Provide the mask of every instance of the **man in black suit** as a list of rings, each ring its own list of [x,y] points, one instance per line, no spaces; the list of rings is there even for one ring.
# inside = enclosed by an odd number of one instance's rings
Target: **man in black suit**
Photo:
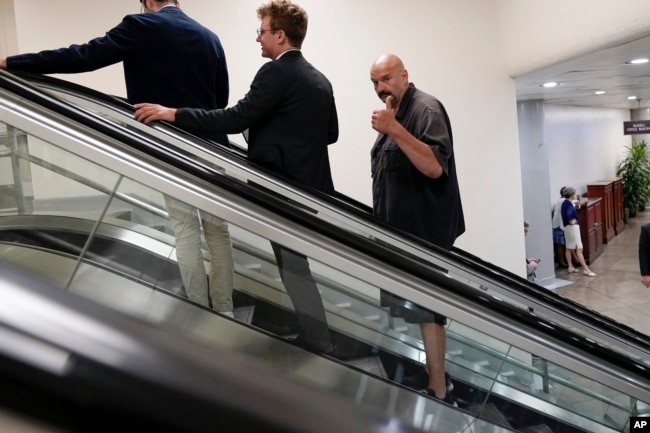
[[[646,287],[650,287],[650,224],[646,224],[641,227],[638,247],[639,255],[639,263],[640,267],[641,279],[642,284]]]
[[[171,108],[154,104],[136,104],[135,118],[146,123],[158,120],[174,122],[183,127],[211,129],[221,133],[240,133],[248,129],[248,156],[251,161],[322,192],[330,194],[334,192],[327,147],[338,139],[338,122],[332,87],[325,76],[305,60],[300,50],[307,28],[307,14],[301,7],[287,0],[273,0],[259,7],[256,13],[261,22],[257,40],[261,45],[262,56],[273,60],[260,67],[247,94],[234,106],[228,109],[210,110],[195,108]],[[298,319],[301,344],[312,350],[331,353],[333,349],[322,302],[305,257],[279,245],[272,243],[283,283],[294,305]]]
[[[54,73],[77,73],[90,71],[123,61],[127,98],[130,103],[150,101],[173,105],[188,105],[209,109],[223,108],[228,104],[229,82],[225,54],[217,35],[186,15],[175,0],[140,0],[145,13],[128,15],[115,27],[102,36],[80,45],[72,45],[66,48],[12,56],[0,60],[0,68],[45,74]],[[176,252],[184,286],[189,298],[207,307],[212,299],[212,308],[232,317],[233,264],[231,241],[226,221],[202,212],[200,220],[197,210],[174,198],[165,195],[165,200],[176,239]],[[201,248],[200,227],[202,223],[211,259],[211,274],[208,282]],[[227,145],[227,136],[208,129],[195,128],[190,131],[197,135]]]

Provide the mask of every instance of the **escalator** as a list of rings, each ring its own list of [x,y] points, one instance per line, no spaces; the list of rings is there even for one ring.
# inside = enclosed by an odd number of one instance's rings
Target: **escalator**
[[[415,433],[421,430],[377,411],[360,408],[350,412],[347,400],[292,380],[263,362],[226,349],[198,344],[181,334],[173,333],[115,311],[67,291],[60,286],[5,263],[0,263],[0,286],[3,298],[0,310],[0,431],[15,433],[111,433],[115,432],[134,433],[161,431],[172,433],[210,433],[216,430],[257,431],[276,433],[376,432]]]
[[[57,80],[25,74],[22,78],[0,73],[0,174],[0,259],[17,265],[100,304],[208,344],[255,357],[302,382],[350,400],[350,405],[370,407],[426,431],[629,432],[629,417],[650,414],[650,338],[541,289],[460,250],[447,252],[394,230],[368,215],[365,207],[342,196],[326,197],[249,164],[240,148],[227,149],[201,141],[169,125],[146,126],[132,120],[132,109],[122,101]],[[220,316],[210,309],[189,302],[183,289],[175,259],[174,242],[161,194],[171,195],[229,222],[235,259],[235,319]],[[319,288],[338,351],[328,355],[306,351],[290,341],[297,331],[291,301],[284,291],[269,241],[276,242],[306,255]],[[451,408],[421,394],[424,353],[418,327],[390,318],[377,300],[380,287],[449,317],[446,362],[461,407]]]

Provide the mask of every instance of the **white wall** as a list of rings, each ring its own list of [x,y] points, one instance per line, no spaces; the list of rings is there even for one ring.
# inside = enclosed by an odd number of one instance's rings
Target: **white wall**
[[[370,114],[381,103],[373,92],[369,79],[369,68],[372,61],[383,52],[395,52],[403,58],[412,80],[418,87],[439,97],[447,107],[452,123],[461,192],[468,230],[457,242],[458,246],[488,261],[519,274],[523,273],[521,263],[524,256],[524,240],[521,228],[522,198],[514,82],[509,76],[505,65],[494,2],[482,0],[408,0],[399,4],[385,0],[332,0],[328,1],[302,0],[301,4],[310,14],[309,30],[303,48],[306,58],[327,75],[333,84],[338,105],[341,131],[339,142],[330,148],[335,185],[338,190],[367,204],[371,203],[369,153],[376,134],[370,127]],[[137,2],[93,2],[91,7],[87,0],[69,0],[45,3],[41,0],[21,0],[14,2],[18,32],[18,52],[29,52],[84,42],[103,33],[119,22],[123,15],[139,11]],[[259,25],[255,12],[261,1],[184,0],[182,4],[185,11],[219,34],[226,50],[232,82],[230,103],[234,104],[246,92],[254,74],[263,62],[254,32]],[[110,93],[124,95],[121,67],[112,68],[64,78]],[[505,239],[509,247],[502,248]]]
[[[8,52],[16,51],[16,33],[13,9],[13,0],[0,0],[0,58],[4,58]],[[7,185],[13,183],[13,171],[11,167],[11,162],[9,158],[0,158],[0,185]],[[0,125],[0,135],[8,134],[4,125]]]
[[[121,21],[125,14],[139,12],[140,7],[138,2],[85,2],[81,0],[67,0],[56,2],[36,0],[13,0],[17,32],[17,52],[11,54],[24,53],[57,48],[73,44],[86,42],[95,37],[103,35],[106,31]],[[114,65],[107,68],[89,73],[70,75],[57,75],[57,77],[112,94],[126,96],[121,65]]]
[[[13,5],[13,0],[0,0],[0,58],[6,57],[7,53],[17,50],[16,32]]]
[[[581,194],[586,193],[586,185],[592,182],[615,178],[617,163],[623,158],[626,146],[631,144],[631,136],[623,136],[623,121],[630,121],[630,110],[572,107],[545,104],[545,130],[549,160],[550,195],[548,199],[549,207],[559,199],[559,191],[562,186],[572,186]]]
[[[494,0],[497,7],[499,27],[501,31],[506,68],[513,77],[603,48],[630,41],[650,33],[650,3],[646,0],[625,0],[621,1],[603,0]]]

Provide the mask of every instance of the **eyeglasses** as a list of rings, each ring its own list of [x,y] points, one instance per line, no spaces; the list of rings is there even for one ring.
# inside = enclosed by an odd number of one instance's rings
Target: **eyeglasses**
[[[264,29],[258,28],[256,30],[258,37],[260,37],[266,32],[272,32],[272,33],[276,31],[276,29]]]

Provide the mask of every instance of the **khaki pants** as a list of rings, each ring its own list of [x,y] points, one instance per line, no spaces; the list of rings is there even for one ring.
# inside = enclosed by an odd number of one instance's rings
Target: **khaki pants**
[[[232,294],[233,290],[233,278],[234,270],[231,241],[227,222],[217,217],[198,210],[174,198],[164,195],[169,217],[176,239],[176,252],[182,280],[189,299],[210,308],[210,298],[214,310],[221,312],[233,310]],[[201,226],[210,257],[209,282],[206,272],[205,263],[201,246]]]

